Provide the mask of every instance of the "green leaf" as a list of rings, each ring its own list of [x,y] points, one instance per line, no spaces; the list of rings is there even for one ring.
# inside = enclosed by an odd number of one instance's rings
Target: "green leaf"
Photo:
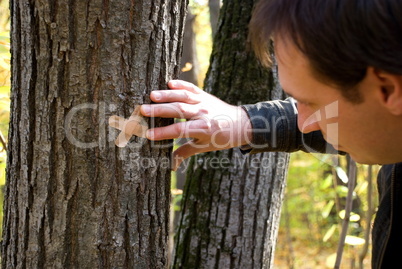
[[[321,213],[323,218],[327,218],[329,215],[335,203],[335,201],[334,200],[330,200],[324,207],[322,212]]]
[[[349,220],[352,222],[356,222],[360,220],[361,219],[360,215],[356,214],[352,212],[351,212]],[[342,219],[346,218],[345,217],[345,210],[341,210],[339,213],[339,217]]]
[[[362,194],[363,193],[367,190],[368,186],[368,182],[366,181],[362,182],[359,186],[356,187],[356,191],[358,194]]]
[[[346,173],[341,167],[336,167],[335,170],[336,168],[336,172],[338,176],[341,180],[343,183],[347,184],[349,179],[348,178],[347,174]]]
[[[346,244],[355,246],[357,245],[361,245],[365,244],[365,240],[362,238],[361,238],[354,236],[347,235],[345,239],[345,242]]]
[[[327,176],[322,182],[320,187],[323,191],[324,190],[332,186],[332,176],[331,174]]]
[[[6,164],[5,160],[2,159],[0,163],[0,186],[1,186],[5,185],[6,175],[5,168],[6,170]]]
[[[336,190],[339,195],[342,196],[346,196],[348,193],[348,188],[345,186],[337,186]]]
[[[329,268],[334,268],[336,261],[337,253],[332,253],[334,254],[329,255],[326,260],[326,266]]]
[[[325,234],[323,238],[323,242],[327,242],[332,236],[336,230],[337,226],[336,224],[333,224],[330,228]]]

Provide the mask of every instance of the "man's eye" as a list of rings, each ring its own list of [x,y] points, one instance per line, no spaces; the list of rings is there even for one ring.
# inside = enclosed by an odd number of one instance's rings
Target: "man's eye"
[[[297,104],[305,106],[312,106],[312,103],[310,102],[302,101],[297,99],[293,97],[290,97],[295,100]]]
[[[298,100],[297,102],[300,104],[304,105],[305,106],[310,106],[311,104],[311,103]]]

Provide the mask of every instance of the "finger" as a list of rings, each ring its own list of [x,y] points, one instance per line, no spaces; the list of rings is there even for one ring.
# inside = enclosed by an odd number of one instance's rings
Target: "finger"
[[[174,171],[176,171],[182,162],[186,159],[197,154],[210,151],[213,150],[207,145],[197,144],[197,140],[193,140],[184,144],[178,148],[178,149],[173,152],[172,169]]]
[[[158,103],[163,103],[180,102],[190,104],[198,104],[201,100],[199,94],[195,94],[189,91],[183,90],[162,90],[158,91],[153,91],[150,96],[151,100]]]
[[[168,126],[151,129],[147,130],[146,136],[149,140],[153,140],[157,141],[169,139],[184,138],[190,138],[188,137],[195,138],[204,137],[209,131],[210,127],[209,123],[203,120],[196,120],[192,121],[187,121],[175,123]]]
[[[171,80],[170,82],[169,80],[168,87],[171,89],[183,89],[191,92],[197,94],[202,93],[203,91],[192,83],[181,80]]]
[[[152,105],[147,104],[141,106],[141,111],[142,115],[150,117],[173,118],[186,119],[190,119],[196,117],[199,111],[199,107],[195,105],[183,103],[166,103],[162,104],[150,104]]]

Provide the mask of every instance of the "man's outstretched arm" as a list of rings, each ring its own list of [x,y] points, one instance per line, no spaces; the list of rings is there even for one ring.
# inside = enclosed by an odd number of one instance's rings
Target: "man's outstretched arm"
[[[243,105],[242,107],[248,114],[252,127],[252,144],[242,147],[243,151],[254,153],[270,151],[285,152],[293,152],[301,150],[305,152],[320,153],[329,153],[333,154],[338,152],[330,145],[326,142],[321,132],[316,131],[305,134],[300,131],[297,124],[298,111],[297,110],[297,104],[293,98],[288,98],[285,100],[279,100],[263,102],[249,105]]]
[[[168,126],[148,129],[146,136],[149,140],[160,140],[180,138],[193,138],[188,142],[182,145],[173,153],[173,170],[177,168],[184,159],[199,153],[227,149],[240,146],[244,152],[256,153],[266,151],[281,151],[290,152],[301,150],[308,152],[333,153],[337,152],[326,143],[320,132],[314,132],[307,134],[302,134],[297,128],[297,108],[292,98],[282,101],[272,101],[258,103],[254,105],[234,106],[226,103],[212,95],[205,92],[194,85],[184,81],[175,80],[168,83],[170,90],[153,91],[149,97],[157,104],[141,105],[141,114],[148,117],[156,117],[186,119],[187,121],[178,122]]]

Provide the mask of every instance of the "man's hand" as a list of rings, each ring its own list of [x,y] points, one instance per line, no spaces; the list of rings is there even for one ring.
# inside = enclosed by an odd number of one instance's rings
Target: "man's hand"
[[[173,162],[172,169],[175,171],[183,160],[198,153],[220,150],[245,145],[251,143],[251,123],[246,112],[240,107],[230,105],[212,95],[207,93],[190,83],[178,80],[173,80],[168,83],[170,90],[153,91],[150,96],[151,100],[159,104],[141,105],[141,111],[142,115],[150,117],[188,119],[165,127],[154,128],[147,131],[146,136],[149,140],[160,140],[182,138],[192,138],[192,140],[179,147],[173,154]]]

